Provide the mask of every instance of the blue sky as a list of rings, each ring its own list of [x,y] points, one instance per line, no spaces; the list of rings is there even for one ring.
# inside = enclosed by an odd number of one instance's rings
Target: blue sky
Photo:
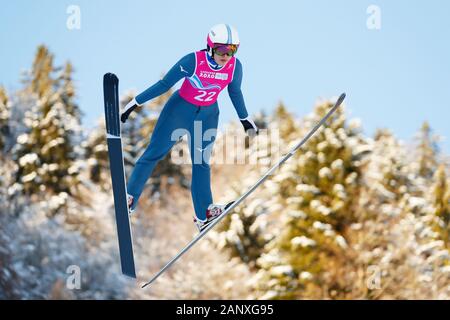
[[[448,93],[450,89],[450,18],[450,2],[442,0],[421,1],[333,0],[299,1],[240,1],[230,0],[223,2],[185,1],[129,1],[93,0],[87,1],[21,0],[3,2],[0,14],[0,83],[10,91],[20,88],[20,71],[30,67],[38,44],[46,44],[55,55],[57,65],[69,60],[73,63],[79,104],[85,114],[83,122],[88,127],[94,125],[103,112],[102,91],[102,74],[110,71],[119,75],[121,92],[133,88],[139,93],[155,82],[181,57],[187,53],[204,48],[207,31],[213,24],[224,22],[232,24],[238,29],[241,40],[238,56],[244,67],[243,93],[250,114],[263,109],[270,112],[281,99],[292,113],[302,116],[310,112],[317,98],[336,96],[343,92],[347,93],[347,109],[352,117],[361,118],[366,134],[372,135],[377,127],[391,128],[399,138],[409,141],[425,119],[430,122],[434,132],[447,138],[440,144],[447,154],[450,149],[448,120],[450,116]],[[70,30],[65,26],[69,15],[66,11],[69,5],[78,5],[81,11],[81,30]],[[238,118],[225,91],[219,99],[221,111],[221,123]],[[381,30],[369,30],[365,24],[369,16],[366,9],[371,5],[379,6],[381,15]]]

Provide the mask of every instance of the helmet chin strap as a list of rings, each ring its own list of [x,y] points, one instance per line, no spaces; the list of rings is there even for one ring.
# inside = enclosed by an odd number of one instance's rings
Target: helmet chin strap
[[[208,44],[207,47],[207,51],[208,55],[212,58],[214,58],[214,51]]]
[[[207,46],[208,62],[209,63],[216,69],[220,69],[222,66],[219,65],[214,59],[214,50],[211,50],[213,49],[209,47],[211,46]]]

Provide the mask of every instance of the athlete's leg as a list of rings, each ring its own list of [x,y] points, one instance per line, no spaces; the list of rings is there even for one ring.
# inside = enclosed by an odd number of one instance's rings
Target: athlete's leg
[[[219,116],[219,110],[217,104],[210,106],[201,108],[190,131],[190,139],[189,143],[192,166],[192,177],[191,190],[195,213],[198,219],[202,220],[206,220],[206,211],[209,205],[213,202],[211,189],[210,158],[216,135]]]
[[[180,129],[186,132],[191,124],[194,113],[192,108],[186,108],[186,102],[175,92],[168,101],[162,110],[152,134],[149,145],[145,151],[137,161],[133,170],[127,186],[127,192],[133,196],[133,208],[136,207],[138,200],[148,179],[152,173],[156,165],[170,150],[182,135],[173,135],[176,129]]]

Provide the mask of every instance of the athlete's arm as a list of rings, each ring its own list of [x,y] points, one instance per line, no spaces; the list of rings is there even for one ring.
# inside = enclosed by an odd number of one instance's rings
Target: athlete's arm
[[[243,96],[241,89],[242,78],[243,76],[242,65],[238,59],[236,59],[236,64],[234,72],[233,79],[228,86],[228,93],[235,109],[240,119],[248,118],[248,112],[247,112]]]
[[[245,131],[248,132],[248,130],[254,130],[258,135],[258,129],[255,123],[249,117],[245,104],[243,96],[241,89],[242,78],[243,76],[242,65],[238,59],[236,59],[236,64],[234,72],[233,79],[228,86],[228,91],[230,98],[237,113],[243,126]]]
[[[138,95],[132,100],[127,104],[122,112],[121,118],[122,122],[126,121],[132,111],[146,102],[152,99],[165,93],[180,80],[185,77],[189,77],[193,75],[195,68],[195,53],[190,53],[179,60],[169,71],[162,79]]]
[[[189,77],[193,75],[195,67],[195,53],[190,53],[179,60],[160,81],[150,87],[144,91],[140,94],[136,96],[136,102],[141,105],[150,100],[166,92],[180,80],[185,77]]]

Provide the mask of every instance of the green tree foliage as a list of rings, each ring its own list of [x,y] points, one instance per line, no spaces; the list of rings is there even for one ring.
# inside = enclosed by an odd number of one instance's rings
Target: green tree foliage
[[[237,257],[250,268],[255,269],[257,260],[263,251],[264,245],[268,242],[261,220],[268,212],[267,204],[259,198],[254,198],[246,201],[245,205],[238,206],[231,214],[225,217],[223,221],[217,228],[216,242],[219,248],[226,249],[227,253],[232,257]],[[230,198],[237,198],[241,195],[235,190],[230,196]],[[251,177],[256,178],[256,175],[251,174]],[[238,185],[242,187],[243,183]]]
[[[378,129],[375,135],[375,151],[376,157],[373,158],[372,167],[368,171],[369,176],[371,173],[376,175],[375,179],[378,188],[379,194],[384,196],[393,200],[400,200],[406,192],[411,191],[412,184],[408,176],[408,172],[407,163],[404,155],[398,152],[401,148],[400,144],[391,131],[384,129]]]
[[[217,228],[216,242],[219,248],[225,249],[231,257],[237,257],[252,269],[256,268],[256,261],[260,256],[265,245],[270,237],[263,226],[266,222],[266,217],[269,211],[268,207],[270,203],[261,199],[269,198],[273,196],[263,183],[255,192],[252,197],[246,200],[244,205],[237,206],[231,214],[227,216]],[[239,179],[230,185],[225,186],[227,195],[223,202],[225,203],[231,199],[238,199],[244,190],[248,190],[274,162],[279,160],[279,154],[271,154],[277,151],[276,147],[280,145],[279,135],[271,136],[272,127],[268,128],[269,118],[264,112],[260,112],[253,118],[261,133],[255,138],[246,137],[245,145],[233,145],[232,150],[227,149],[227,155],[232,154],[247,153],[249,157],[243,157],[245,161],[250,162],[248,168],[244,168],[245,178]],[[239,124],[230,128],[226,131],[227,136],[221,136],[216,143],[218,148],[231,139],[235,142],[236,136],[245,134]],[[289,121],[290,114],[286,112],[283,117],[283,121]],[[235,164],[238,159],[231,159]],[[278,130],[274,126],[272,130]],[[245,167],[246,164],[239,164]]]
[[[101,118],[97,127],[94,128],[88,135],[86,142],[83,143],[83,147],[85,151],[85,157],[87,164],[88,176],[91,181],[100,186],[102,190],[109,190],[111,181],[109,170],[109,165],[108,152],[106,138],[106,131],[104,119]]]
[[[284,213],[284,222],[276,237],[266,245],[265,253],[258,261],[260,268],[257,277],[256,288],[264,298],[281,299],[297,299],[322,290],[326,283],[326,296],[331,297],[345,296],[351,289],[349,282],[338,270],[344,270],[349,262],[347,252],[348,244],[346,239],[347,227],[357,219],[353,209],[358,200],[362,161],[368,149],[356,123],[347,124],[344,112],[340,107],[321,131],[312,137],[306,146],[287,163],[274,178],[275,186],[274,194],[278,194],[281,209]],[[326,102],[317,105],[312,116],[307,117],[305,129],[309,130],[321,119],[332,106],[332,102]]]
[[[448,247],[450,239],[450,189],[449,182],[446,175],[445,167],[444,165],[440,165],[434,176],[434,179],[431,191],[432,199],[431,198],[432,204],[431,202],[433,213],[434,215],[439,218],[437,227],[443,239]]]
[[[293,115],[289,112],[283,102],[279,102],[279,103],[274,112],[272,118],[272,122],[276,124],[276,128],[278,128],[280,132],[281,139],[285,141],[289,141],[291,136],[298,131],[295,122]]]
[[[81,141],[76,137],[80,132],[80,122],[78,109],[73,101],[74,95],[71,80],[71,65],[67,64],[61,76],[53,65],[53,56],[45,46],[40,46],[35,57],[30,75],[26,82],[27,86],[24,90],[36,99],[32,110],[28,110],[23,118],[28,130],[17,138],[17,144],[14,151],[14,156],[18,163],[18,169],[16,175],[16,182],[23,186],[23,191],[27,194],[34,194],[41,192],[59,193],[64,192],[72,195],[78,182],[77,176],[79,172],[76,161],[79,156],[76,149],[77,145]]]
[[[66,109],[67,113],[71,115],[76,119],[80,119],[83,115],[78,105],[75,101],[76,95],[73,77],[74,69],[70,62],[66,62],[62,71],[59,73],[55,82],[57,86],[59,96]]]
[[[436,137],[432,136],[432,131],[430,126],[428,122],[424,122],[422,126],[418,135],[418,144],[417,148],[418,156],[418,160],[419,166],[418,171],[419,175],[427,179],[433,178],[434,171],[437,167],[437,156],[438,152],[437,139]]]
[[[7,136],[8,135],[10,130],[9,125],[10,110],[10,106],[9,99],[5,90],[4,87],[0,86],[0,151],[4,149],[5,145],[5,141]]]

